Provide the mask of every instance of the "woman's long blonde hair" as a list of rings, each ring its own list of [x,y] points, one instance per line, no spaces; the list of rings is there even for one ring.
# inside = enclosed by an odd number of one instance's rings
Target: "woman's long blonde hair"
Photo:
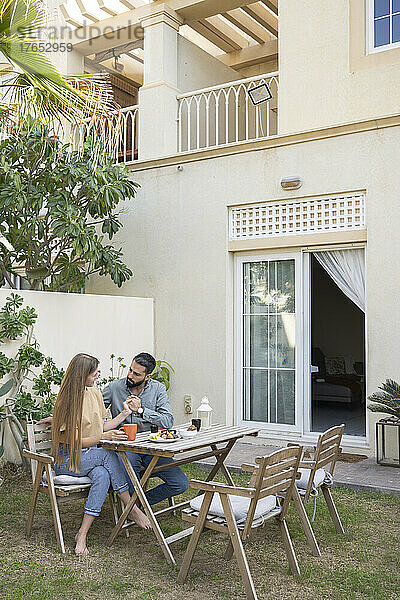
[[[96,371],[99,364],[98,359],[87,354],[81,353],[73,357],[69,364],[61,384],[54,408],[52,423],[52,454],[57,461],[61,443],[63,446],[62,461],[68,445],[69,457],[69,469],[78,472],[79,470],[82,445],[81,427],[82,423],[83,397],[88,376]]]

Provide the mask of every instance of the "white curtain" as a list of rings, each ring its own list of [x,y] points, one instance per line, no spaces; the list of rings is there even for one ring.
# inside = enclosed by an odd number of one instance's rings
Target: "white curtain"
[[[358,249],[324,251],[312,253],[320,263],[343,293],[349,298],[365,313],[365,256],[363,247]]]

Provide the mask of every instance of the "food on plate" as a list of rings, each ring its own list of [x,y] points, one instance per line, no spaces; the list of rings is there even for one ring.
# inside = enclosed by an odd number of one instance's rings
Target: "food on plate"
[[[176,430],[164,429],[162,430],[161,430],[156,433],[150,433],[149,438],[151,440],[169,440],[178,439],[180,435],[177,435]]]
[[[192,424],[188,427],[187,431],[197,431],[197,427],[193,424]]]

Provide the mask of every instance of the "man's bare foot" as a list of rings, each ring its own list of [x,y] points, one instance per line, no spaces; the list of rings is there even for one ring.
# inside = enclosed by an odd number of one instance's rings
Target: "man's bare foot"
[[[87,549],[86,542],[86,534],[80,533],[80,529],[75,536],[76,545],[75,548],[75,553],[76,555],[81,557],[85,557],[89,554],[89,550]]]
[[[133,521],[140,527],[144,529],[152,529],[152,526],[150,521],[146,515],[136,506],[134,506],[130,512],[129,515],[129,520]]]

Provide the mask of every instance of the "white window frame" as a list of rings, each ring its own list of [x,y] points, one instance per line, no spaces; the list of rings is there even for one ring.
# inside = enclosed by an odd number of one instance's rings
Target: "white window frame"
[[[373,54],[384,51],[393,49],[400,48],[400,41],[398,42],[391,43],[378,47],[374,47],[374,0],[366,0],[366,54]],[[392,4],[393,0],[390,0],[390,4],[391,8],[390,16],[392,16]],[[392,21],[390,17],[390,36],[391,34]]]
[[[303,430],[303,374],[304,370],[303,359],[303,321],[302,317],[303,307],[303,287],[302,252],[273,253],[266,251],[262,254],[242,254],[235,257],[236,262],[235,269],[235,294],[234,357],[234,390],[235,422],[244,426],[250,426],[261,427],[261,435],[269,435],[273,437],[280,434],[294,435],[297,439]],[[244,263],[251,262],[261,262],[268,260],[295,260],[295,316],[296,336],[295,359],[295,421],[293,425],[250,421],[243,418],[243,325],[242,316],[243,282],[242,272]]]

